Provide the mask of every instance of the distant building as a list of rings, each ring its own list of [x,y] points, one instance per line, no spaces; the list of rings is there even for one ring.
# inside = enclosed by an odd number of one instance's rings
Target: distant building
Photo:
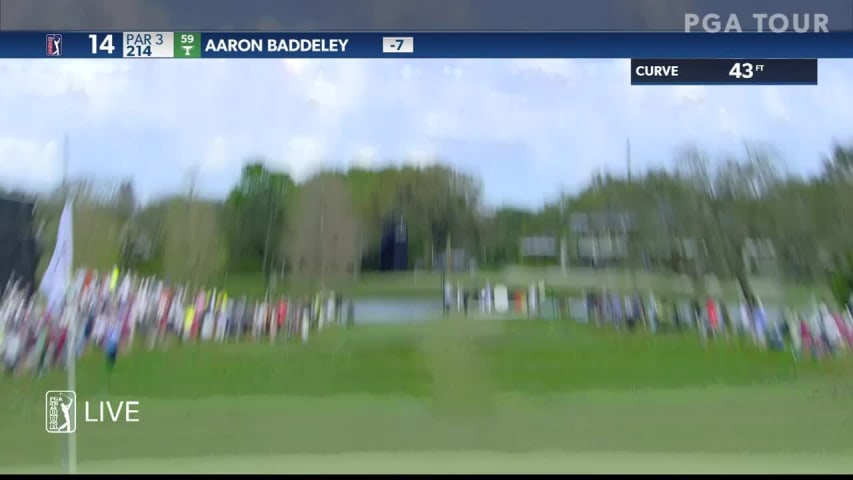
[[[742,254],[745,267],[748,273],[754,275],[773,275],[778,273],[778,260],[775,248],[772,241],[767,238],[750,238],[745,241],[742,250]]]
[[[476,265],[475,264],[474,260],[464,248],[456,248],[451,250],[450,255],[450,272],[460,272],[467,271]],[[436,252],[433,264],[435,270],[440,271],[446,271],[448,257],[447,253],[442,251],[443,252]]]
[[[628,254],[628,239],[635,227],[633,215],[623,212],[596,212],[592,213],[576,213],[570,216],[570,228],[574,243],[574,250],[580,263],[595,266],[604,263],[609,263],[626,259]]]
[[[556,258],[559,254],[559,242],[557,238],[552,236],[530,236],[520,238],[520,253],[522,258],[543,258],[547,259]]]

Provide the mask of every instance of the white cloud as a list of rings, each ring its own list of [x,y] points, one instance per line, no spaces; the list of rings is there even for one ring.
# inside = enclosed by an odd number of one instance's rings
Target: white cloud
[[[420,75],[422,73],[422,69],[419,68],[410,64],[404,64],[400,69],[400,75],[403,79],[408,80]]]
[[[515,59],[510,61],[511,68],[520,73],[528,78],[533,78],[537,77],[549,81],[567,82],[572,80],[583,74],[585,70],[582,63],[574,60],[558,59]]]
[[[116,62],[88,60],[75,60],[63,62],[53,63],[35,61],[5,62],[0,65],[0,71],[6,79],[9,92],[14,94],[51,97],[57,97],[72,94],[81,94],[87,97],[96,97],[103,94],[105,89],[113,89],[117,83],[125,85],[127,80],[125,76],[130,70],[130,65]]]
[[[324,65],[317,62],[292,60],[284,61],[288,89],[303,94],[305,98],[321,111],[330,112],[334,115],[351,108],[358,103],[366,87],[367,74],[363,62],[347,60],[338,61]]]
[[[75,114],[75,122],[99,121],[121,107],[130,82],[131,69],[129,64],[115,61],[103,61],[77,60],[56,62],[25,60],[13,62],[8,61],[0,62],[0,76],[3,80],[4,92],[0,93],[0,98],[17,97],[34,97],[57,103],[57,113],[62,113],[60,106],[69,99],[80,99],[86,107]]]
[[[224,136],[220,135],[209,142],[207,149],[202,162],[202,168],[208,173],[213,173],[220,172],[226,168],[232,157],[232,152]]]
[[[404,162],[420,166],[426,166],[434,164],[441,160],[440,155],[434,147],[428,146],[423,147],[416,147],[408,150],[403,158]]]
[[[761,88],[761,97],[762,103],[767,112],[775,119],[787,121],[790,120],[790,114],[780,91],[777,87],[768,87],[770,86]]]
[[[295,136],[288,139],[285,143],[281,158],[273,160],[273,163],[283,168],[290,173],[298,181],[303,180],[309,176],[322,166],[328,159],[326,146],[319,139],[308,136]]]
[[[305,59],[288,59],[282,61],[285,71],[292,74],[297,76],[302,74],[310,65],[310,61]]]
[[[363,145],[355,149],[355,153],[352,157],[353,164],[360,167],[367,168],[374,167],[378,160],[377,151],[373,146]]]
[[[463,68],[446,65],[442,68],[442,72],[446,77],[450,77],[456,79],[460,79],[464,76],[464,72]]]
[[[426,112],[423,116],[423,130],[426,136],[438,136],[455,137],[465,133],[465,127],[460,116],[454,112],[446,111],[441,111],[437,112]]]
[[[31,185],[59,180],[56,145],[65,129],[79,130],[88,140],[75,140],[75,166],[85,172],[122,166],[122,171],[137,172],[140,191],[165,189],[162,172],[174,166],[198,165],[213,190],[223,192],[235,179],[243,160],[260,155],[302,179],[322,165],[378,165],[389,159],[424,164],[441,159],[484,174],[490,193],[509,201],[534,202],[560,186],[577,187],[603,166],[619,172],[624,168],[624,140],[631,137],[635,168],[666,162],[678,145],[695,142],[713,149],[727,149],[736,140],[767,140],[786,153],[801,172],[815,167],[833,138],[848,138],[853,111],[853,61],[822,61],[820,87],[631,87],[628,60],[290,60],[279,61],[223,60],[175,62],[0,60],[0,109],[12,113],[1,118],[3,181]],[[155,166],[149,159],[165,159]]]
[[[735,136],[741,131],[743,130],[736,117],[726,107],[721,107],[717,110],[716,121],[713,128],[728,135]]]
[[[678,85],[673,87],[673,97],[680,107],[684,107],[689,108],[701,105],[707,100],[707,91],[705,86]]]
[[[59,146],[55,141],[41,142],[35,140],[18,138],[0,137],[0,177],[5,188],[16,187],[30,188],[41,191],[52,187],[62,178],[62,169]]]

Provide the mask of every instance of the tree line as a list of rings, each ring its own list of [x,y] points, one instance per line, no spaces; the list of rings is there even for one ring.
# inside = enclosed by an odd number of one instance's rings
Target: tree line
[[[708,275],[737,279],[747,300],[751,295],[748,263],[744,261],[744,246],[769,242],[780,275],[803,281],[832,281],[838,292],[849,288],[853,234],[846,210],[853,199],[853,146],[835,145],[818,173],[807,178],[785,172],[773,150],[746,144],[741,152],[719,159],[691,146],[677,153],[671,167],[634,172],[599,172],[576,194],[562,194],[537,209],[483,206],[481,180],[443,165],[392,167],[321,172],[299,183],[286,173],[269,169],[261,158],[247,163],[226,199],[204,199],[198,195],[193,181],[184,193],[139,206],[131,181],[125,182],[110,198],[96,203],[83,192],[76,192],[78,263],[105,268],[113,264],[167,276],[175,280],[202,283],[228,275],[264,273],[265,278],[296,277],[319,285],[377,269],[380,238],[389,219],[403,218],[408,228],[409,268],[432,269],[446,250],[461,249],[483,269],[543,261],[522,256],[520,240],[526,236],[551,236],[568,245],[569,265],[585,261],[578,247],[582,235],[572,229],[572,217],[581,214],[621,213],[631,215],[631,229],[595,235],[620,235],[628,251],[611,262],[628,269],[658,269],[688,274],[699,283]],[[40,216],[45,226],[45,244],[49,246],[65,189],[40,199]],[[695,246],[687,255],[684,247],[686,240]]]

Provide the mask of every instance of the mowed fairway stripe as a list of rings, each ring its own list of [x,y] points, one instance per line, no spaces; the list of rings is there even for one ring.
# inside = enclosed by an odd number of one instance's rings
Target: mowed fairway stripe
[[[792,455],[625,453],[618,452],[586,453],[535,452],[531,453],[462,452],[418,452],[414,453],[360,453],[321,455],[229,456],[170,459],[122,460],[84,463],[78,466],[81,473],[341,473],[605,473],[780,473],[853,474],[853,455]],[[58,471],[56,465],[5,470],[1,473],[52,473]]]

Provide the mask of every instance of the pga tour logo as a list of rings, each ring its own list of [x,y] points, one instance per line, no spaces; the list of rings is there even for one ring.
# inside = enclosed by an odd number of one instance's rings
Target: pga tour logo
[[[48,433],[72,433],[76,431],[77,422],[76,415],[76,394],[72,391],[48,391],[46,394],[46,404],[45,408],[46,420],[46,429]]]
[[[45,415],[46,422],[45,426],[47,433],[60,433],[68,434],[76,432],[77,422],[77,399],[75,391],[48,391],[46,394]],[[113,402],[104,400],[95,402],[84,401],[85,423],[139,423],[139,401],[125,401]]]

